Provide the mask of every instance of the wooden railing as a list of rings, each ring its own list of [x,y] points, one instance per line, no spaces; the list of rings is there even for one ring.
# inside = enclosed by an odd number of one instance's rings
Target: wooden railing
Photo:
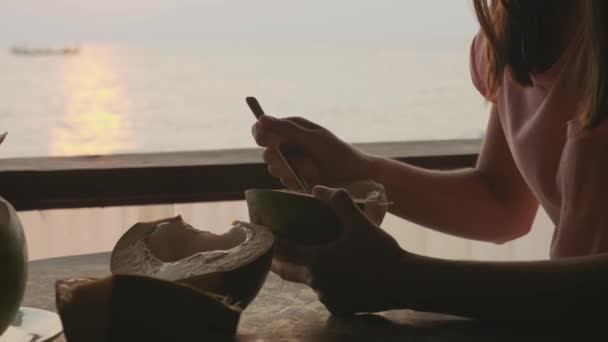
[[[281,185],[269,175],[262,161],[260,149],[234,149],[211,151],[141,154],[75,157],[0,159],[0,195],[6,198],[19,210],[36,210],[60,208],[73,208],[197,202],[242,200],[246,189],[255,188],[276,188]],[[476,161],[481,142],[477,140],[451,140],[445,141],[401,142],[356,144],[365,151],[430,169],[453,169],[473,166]]]

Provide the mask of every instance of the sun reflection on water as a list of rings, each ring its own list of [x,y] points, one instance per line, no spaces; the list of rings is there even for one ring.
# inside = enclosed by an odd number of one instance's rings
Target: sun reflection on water
[[[60,125],[52,129],[50,154],[56,156],[106,154],[134,149],[134,144],[132,140],[130,115],[132,108],[132,104],[125,90],[125,85],[118,68],[117,56],[111,47],[87,47],[83,54],[67,59],[65,63],[60,70],[62,82],[59,86],[59,100],[64,106],[64,115]]]

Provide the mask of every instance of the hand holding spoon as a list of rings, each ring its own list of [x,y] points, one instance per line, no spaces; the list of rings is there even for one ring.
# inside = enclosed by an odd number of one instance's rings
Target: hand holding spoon
[[[310,187],[304,179],[298,172],[293,161],[289,159],[284,150],[280,146],[277,150],[279,155],[283,160],[294,177],[298,183],[302,191],[309,193],[312,191]],[[259,103],[256,98],[252,97],[247,97],[246,101],[253,113],[258,119],[265,114]]]

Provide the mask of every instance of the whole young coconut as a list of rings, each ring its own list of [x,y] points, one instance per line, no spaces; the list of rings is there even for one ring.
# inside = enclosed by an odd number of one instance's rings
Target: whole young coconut
[[[188,285],[200,290],[209,292],[229,298],[230,302],[244,309],[256,297],[266,278],[270,268],[274,238],[268,230],[257,225],[236,221],[227,233],[220,235],[194,229],[179,216],[157,221],[136,224],[123,235],[114,247],[111,258],[111,274],[147,276]]]
[[[26,240],[22,226],[14,207],[6,200],[0,197],[0,302],[0,336],[6,330],[17,313],[23,298],[27,277],[27,264],[28,260]],[[0,134],[0,145],[4,139],[7,134]]]
[[[310,194],[289,190],[276,190],[252,189],[245,192],[251,222],[268,228],[277,236],[306,244],[320,244],[327,243],[337,238],[340,233],[340,224],[333,210]],[[373,223],[380,225],[383,221],[388,209],[389,204],[384,187],[380,184],[369,180],[365,180],[345,184],[340,187],[345,189],[357,204]]]

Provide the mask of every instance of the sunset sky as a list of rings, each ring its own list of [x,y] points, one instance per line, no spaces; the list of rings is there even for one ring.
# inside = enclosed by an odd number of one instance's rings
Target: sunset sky
[[[0,4],[0,41],[11,43],[80,41],[190,41],[194,39],[204,39],[228,41],[266,40],[275,41],[299,40],[306,41],[327,41],[384,42],[426,40],[436,38],[461,37],[474,33],[476,25],[470,0],[254,0],[102,0],[94,1],[72,0],[2,0]]]

